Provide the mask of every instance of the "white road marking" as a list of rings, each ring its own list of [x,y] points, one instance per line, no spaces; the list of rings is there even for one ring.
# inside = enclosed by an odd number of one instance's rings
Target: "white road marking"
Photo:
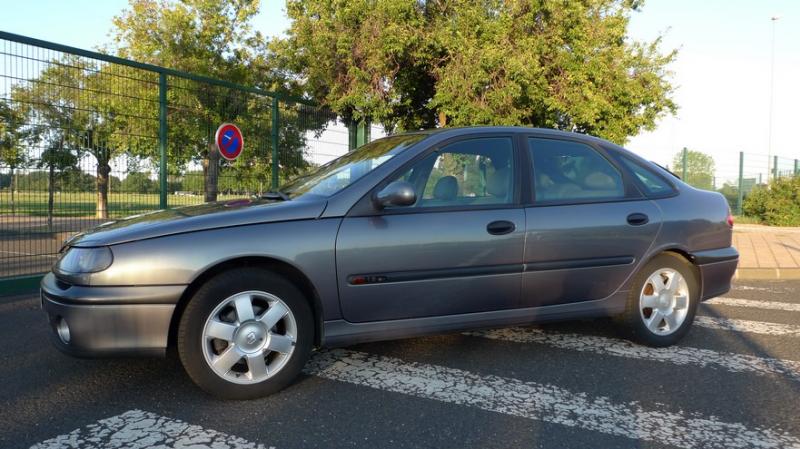
[[[718,368],[731,372],[741,372],[762,375],[781,375],[800,381],[800,361],[767,358],[698,348],[676,346],[661,348],[642,346],[626,340],[606,337],[585,335],[573,333],[553,333],[535,328],[508,328],[464,333],[468,335],[518,343],[536,343],[564,349],[628,358],[683,365]]]
[[[800,326],[776,323],[736,319],[722,318],[703,316],[696,316],[694,324],[698,326],[713,329],[752,333],[771,335],[783,335],[800,336]]]
[[[737,285],[732,288],[732,290],[753,291],[754,291],[778,292],[775,290],[770,288],[741,285]]]
[[[79,448],[83,449],[98,448],[188,448],[201,449],[205,448],[222,449],[265,449],[263,445],[250,442],[241,438],[161,416],[141,410],[131,410],[122,414],[101,420],[95,423],[34,445],[31,449]]]
[[[703,303],[710,304],[728,306],[738,307],[757,308],[769,310],[777,310],[795,312],[800,312],[800,303],[795,303],[772,301],[767,301],[744,299],[722,297],[718,297],[706,301]]]
[[[782,431],[762,428],[749,428],[740,423],[730,423],[693,413],[671,411],[657,404],[654,409],[644,409],[639,402],[615,403],[606,397],[572,392],[554,385],[531,382],[491,375],[483,376],[463,370],[434,365],[405,362],[399,359],[340,349],[318,353],[307,366],[307,372],[325,378],[413,396],[479,408],[484,410],[640,440],[652,441],[684,448],[761,448],[800,448],[800,439]]]

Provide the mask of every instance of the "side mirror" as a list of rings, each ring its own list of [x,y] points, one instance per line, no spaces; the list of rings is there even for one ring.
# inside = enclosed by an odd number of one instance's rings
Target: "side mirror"
[[[396,181],[389,184],[380,191],[374,196],[374,203],[377,208],[382,209],[388,206],[409,206],[415,204],[416,200],[416,194],[412,185],[405,181]]]

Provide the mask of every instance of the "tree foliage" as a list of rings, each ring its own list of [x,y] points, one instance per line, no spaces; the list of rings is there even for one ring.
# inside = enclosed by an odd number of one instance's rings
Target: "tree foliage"
[[[791,178],[779,178],[774,180],[767,186],[756,186],[745,198],[743,204],[743,211],[746,216],[754,217],[769,225],[782,226],[800,226],[800,176]]]
[[[129,8],[114,20],[114,43],[120,56],[251,87],[291,94],[300,92],[296,78],[287,73],[278,57],[268,51],[266,38],[259,32],[253,30],[252,19],[258,11],[259,0],[131,0]],[[189,164],[203,164],[205,199],[215,200],[221,177],[254,177],[263,185],[269,185],[271,173],[271,151],[270,147],[272,98],[228,88],[169,76],[168,153],[173,175],[177,175]],[[326,121],[297,120],[300,111],[296,108],[285,108],[282,112],[279,142],[282,175],[294,174],[305,169],[306,164],[301,152],[305,145],[305,131],[322,129]],[[225,122],[235,122],[247,137],[248,148],[235,163],[222,163],[213,144],[215,128]],[[157,135],[157,121],[131,120],[126,129],[128,135]],[[136,149],[135,155],[157,160],[158,146],[150,145]],[[153,95],[152,84],[138,84],[140,91],[136,96],[142,98]],[[303,126],[292,127],[292,119]]]
[[[23,117],[13,103],[4,101],[0,101],[0,165],[4,166],[9,168],[7,183],[10,193],[10,207],[12,214],[16,212],[15,195],[16,186],[15,181],[16,177],[15,170],[26,165],[27,159],[27,155],[21,144],[23,137]]]
[[[290,69],[300,75],[310,95],[349,119],[369,117],[392,128],[407,129],[429,128],[438,125],[526,125],[548,127],[594,134],[621,143],[643,129],[652,129],[660,116],[675,110],[667,68],[676,53],[660,54],[660,38],[652,42],[636,42],[627,37],[628,20],[641,2],[634,0],[597,0],[577,2],[550,0],[447,0],[418,1],[402,0],[355,0],[344,2],[324,0],[287,0],[287,11],[292,23],[286,37],[272,42],[272,49]]]
[[[683,151],[686,151],[686,175],[683,181],[697,188],[708,190],[713,190],[715,167],[715,162],[712,156],[700,151],[684,149],[676,154],[673,159],[674,172],[682,177],[683,169]]]
[[[85,155],[91,155],[96,162],[97,218],[107,218],[108,186],[111,160],[125,149],[114,145],[110,138],[116,128],[114,108],[107,96],[98,93],[108,90],[107,80],[96,66],[78,56],[65,56],[54,60],[34,79],[23,85],[15,86],[12,90],[12,101],[18,105],[25,118],[28,144],[34,148],[39,147],[40,153],[35,156],[39,168],[47,168],[50,173],[48,219],[52,218],[53,193],[57,188],[58,172],[74,165]]]

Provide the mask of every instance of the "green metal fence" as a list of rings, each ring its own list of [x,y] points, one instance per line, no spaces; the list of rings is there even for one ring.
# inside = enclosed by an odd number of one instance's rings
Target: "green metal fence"
[[[259,194],[277,187],[282,181],[336,157],[382,133],[381,128],[365,124],[347,127],[330,111],[307,100],[137,62],[8,33],[0,32],[0,279],[48,271],[63,240],[74,233],[111,219],[164,208]],[[227,121],[239,125],[246,143],[242,155],[233,163],[220,157],[212,142],[217,127]]]
[[[732,152],[730,158],[718,159],[714,160],[714,171],[693,169],[691,162],[687,160],[688,152],[684,149],[680,163],[672,167],[673,171],[689,184],[699,188],[718,191],[724,195],[730,204],[731,210],[738,214],[742,214],[742,205],[746,197],[753,189],[767,186],[776,179],[800,177],[800,158],[791,158],[774,155],[759,154],[746,152]]]
[[[8,33],[0,32],[0,280],[48,271],[64,238],[107,220],[164,208],[253,195],[272,189],[285,180],[332,159],[383,134],[383,128],[366,123],[347,127],[335,114],[307,100],[137,62]],[[800,176],[798,159],[745,153],[733,154],[730,159],[717,161],[714,173],[694,172],[686,161],[672,169],[692,185],[722,192],[736,212],[750,191],[777,178]],[[221,158],[212,144],[216,128],[224,122],[237,123],[245,138],[245,151],[234,163]]]

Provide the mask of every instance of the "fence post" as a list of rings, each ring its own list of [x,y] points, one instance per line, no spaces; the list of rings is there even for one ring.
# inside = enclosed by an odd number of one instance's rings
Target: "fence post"
[[[370,133],[371,129],[369,119],[365,119],[359,122],[354,122],[348,125],[348,151],[351,151],[365,144],[370,142],[371,138]]]
[[[737,203],[736,208],[738,216],[742,214],[743,192],[743,175],[744,157],[744,153],[740,150],[739,159],[739,171],[738,182]]]
[[[364,119],[358,124],[357,131],[357,148],[367,143],[369,143],[370,139],[370,134],[371,128],[369,119]]]
[[[279,100],[277,97],[273,97],[272,106],[272,122],[271,133],[272,155],[272,165],[271,186],[272,190],[277,190],[279,185],[278,144],[279,146]]]
[[[348,152],[354,150],[357,146],[357,126],[354,122],[347,125],[348,133]]]
[[[795,159],[794,162],[794,176],[798,176],[800,173],[800,167],[799,163],[800,161],[797,159]]]
[[[163,72],[159,72],[159,149],[160,153],[159,176],[159,205],[160,209],[165,209],[168,207],[167,202],[167,142],[168,137],[167,128],[168,124],[167,119],[167,75]]]
[[[682,175],[681,179],[685,182],[688,183],[687,176],[687,167],[688,151],[686,147],[684,147],[682,151]]]
[[[778,156],[773,156],[773,180],[777,180],[778,178]]]

